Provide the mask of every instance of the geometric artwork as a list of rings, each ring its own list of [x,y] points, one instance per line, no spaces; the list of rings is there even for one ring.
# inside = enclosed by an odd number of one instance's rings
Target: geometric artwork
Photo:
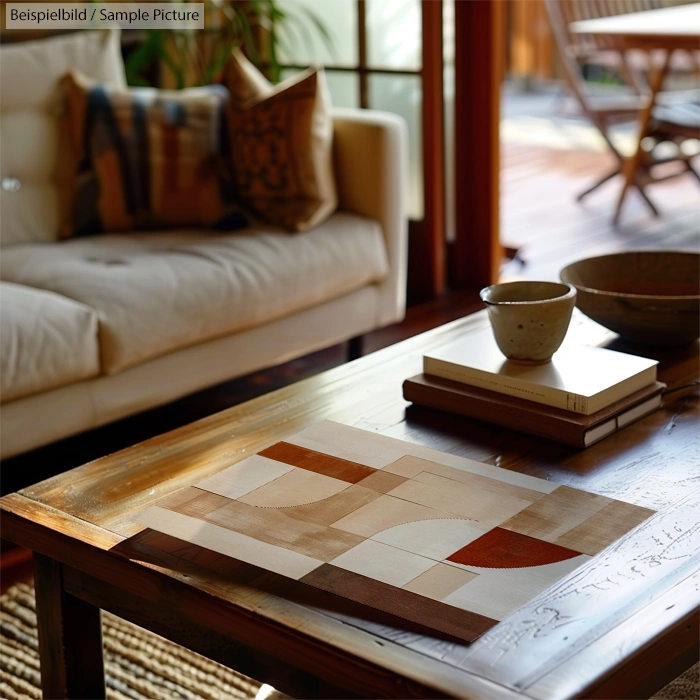
[[[136,521],[153,529],[467,641],[476,638],[652,515],[651,510],[326,420],[167,497],[137,515]]]

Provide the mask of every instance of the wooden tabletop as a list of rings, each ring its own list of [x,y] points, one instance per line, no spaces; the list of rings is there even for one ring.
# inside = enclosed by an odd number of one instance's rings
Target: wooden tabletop
[[[569,25],[569,30],[574,33],[603,35],[613,39],[617,38],[628,48],[663,48],[667,49],[684,48],[691,50],[700,50],[700,3],[685,5],[612,16],[574,22]]]
[[[330,696],[329,687],[370,697],[423,697],[427,696],[520,698],[619,697],[651,692],[697,659],[700,576],[700,451],[697,385],[669,394],[664,408],[583,452],[466,419],[408,406],[401,396],[401,381],[421,371],[422,353],[487,325],[483,311],[376,353],[70,471],[0,500],[3,537],[28,547],[61,568],[61,587],[71,597],[110,611],[290,693],[309,697],[311,680],[321,678],[316,694]],[[338,421],[657,510],[658,514],[470,645],[135,525],[134,514],[151,503],[325,418]],[[660,379],[679,387],[698,376],[698,344],[688,350],[663,352]],[[593,345],[615,337],[580,317],[570,332]]]

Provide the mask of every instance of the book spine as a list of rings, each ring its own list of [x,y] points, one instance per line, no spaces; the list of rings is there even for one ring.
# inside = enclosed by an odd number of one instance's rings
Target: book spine
[[[587,397],[561,390],[557,390],[520,381],[515,378],[504,378],[494,374],[481,371],[426,356],[424,360],[424,373],[503,394],[521,398],[538,403],[584,415],[590,415],[589,404]]]
[[[626,426],[648,415],[660,407],[662,402],[661,394],[658,394],[610,419],[604,423],[598,425],[585,431],[583,435],[583,446],[587,447],[601,440],[611,434],[620,430]]]
[[[614,402],[646,387],[655,382],[657,377],[657,368],[656,365],[634,376],[630,377],[617,385],[612,387],[592,399],[591,403],[594,411],[604,408]]]
[[[494,404],[478,400],[474,401],[458,394],[450,394],[408,381],[403,384],[404,398],[412,403],[453,413],[509,428],[579,448],[585,447],[585,429],[568,421],[559,421],[550,417],[543,419],[541,415],[521,409],[509,410],[501,404]]]

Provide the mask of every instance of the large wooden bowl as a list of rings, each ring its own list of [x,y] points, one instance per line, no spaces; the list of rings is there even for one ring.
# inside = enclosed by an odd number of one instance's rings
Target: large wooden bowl
[[[679,345],[689,343],[700,336],[700,255],[695,253],[665,252],[628,252],[585,259],[565,267],[560,274],[561,280],[575,286],[578,292],[576,305],[585,314],[595,321],[632,341],[658,345]]]

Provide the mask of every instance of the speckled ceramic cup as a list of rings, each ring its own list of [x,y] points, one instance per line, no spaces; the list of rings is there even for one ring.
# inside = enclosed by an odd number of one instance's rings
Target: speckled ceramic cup
[[[576,290],[571,284],[533,281],[522,281],[492,285],[482,290],[480,296],[486,305],[497,345],[508,360],[523,364],[546,364],[560,347],[565,337],[570,321],[576,298]]]

